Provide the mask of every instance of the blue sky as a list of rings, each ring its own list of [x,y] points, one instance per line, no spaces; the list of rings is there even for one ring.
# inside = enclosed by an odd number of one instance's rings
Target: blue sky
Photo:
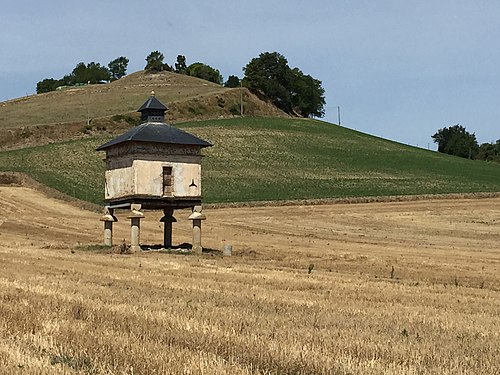
[[[113,59],[122,55],[130,58],[128,73],[144,68],[146,56],[153,50],[160,50],[171,65],[178,54],[186,55],[188,65],[199,60],[219,69],[225,78],[232,74],[242,76],[242,67],[262,52],[279,52],[287,58],[291,67],[299,67],[303,72],[321,80],[326,91],[326,121],[337,122],[337,106],[341,106],[341,121],[344,126],[400,142],[435,149],[431,136],[440,128],[459,123],[476,134],[479,142],[492,142],[500,138],[500,130],[497,124],[500,114],[500,1],[430,0],[335,0],[327,1],[267,0],[239,1],[235,0],[189,1],[151,0],[147,2],[127,0],[55,0],[47,1],[28,0],[3,4],[0,19],[0,101],[35,93],[36,82],[45,78],[59,78],[70,72],[78,62],[99,62],[105,66]]]

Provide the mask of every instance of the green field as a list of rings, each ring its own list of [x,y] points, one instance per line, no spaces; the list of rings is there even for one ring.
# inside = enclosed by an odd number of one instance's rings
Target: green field
[[[500,192],[500,165],[458,158],[381,139],[328,123],[304,119],[250,118],[215,120],[184,123],[176,125],[211,142],[215,146],[204,150],[203,171],[203,193],[205,202],[233,202],[373,196],[436,194],[445,193]],[[110,138],[100,137],[4,152],[0,153],[0,171],[14,171],[26,173],[42,183],[76,197],[96,203],[102,203],[104,172],[103,154],[94,151],[96,147]]]

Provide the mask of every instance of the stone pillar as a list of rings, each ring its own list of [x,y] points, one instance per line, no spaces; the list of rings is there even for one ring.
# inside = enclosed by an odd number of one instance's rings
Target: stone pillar
[[[192,251],[195,253],[202,254],[201,233],[201,222],[207,218],[201,213],[202,209],[201,205],[197,206],[194,206],[192,214],[187,218],[193,221],[193,236]]]
[[[144,218],[144,213],[140,212],[141,206],[140,204],[131,204],[131,213],[126,217],[131,219],[131,241],[130,252],[135,252],[140,250],[140,219]]]
[[[104,214],[99,220],[104,222],[104,245],[107,246],[112,246],[113,244],[113,236],[112,232],[113,228],[113,223],[118,221],[116,217],[114,216],[113,212],[114,210],[108,207],[105,207]]]
[[[159,220],[164,223],[164,249],[168,249],[172,247],[172,223],[177,221],[173,215],[174,210],[170,208],[166,208],[165,210],[164,208],[164,217],[163,217]]]

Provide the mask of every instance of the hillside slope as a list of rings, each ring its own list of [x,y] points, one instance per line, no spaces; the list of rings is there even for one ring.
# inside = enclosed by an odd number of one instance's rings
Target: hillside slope
[[[287,117],[287,115],[271,104],[260,99],[245,88],[230,89],[201,79],[169,72],[151,74],[141,71],[129,75],[121,79],[108,84],[77,87],[21,98],[0,103],[0,150],[19,148],[81,138],[91,133],[95,133],[104,130],[110,133],[119,132],[129,125],[113,120],[118,115],[125,115],[130,122],[137,119],[136,110],[147,98],[154,89],[158,98],[168,106],[167,121],[174,123],[182,121],[231,117],[239,115],[242,100],[245,114],[252,116]]]
[[[454,157],[381,139],[325,122],[303,119],[257,118],[236,118],[232,119],[199,121],[178,124],[178,126],[213,143],[214,147],[204,150],[203,171],[203,192],[206,202],[234,202],[337,198],[372,196],[436,194],[448,193],[500,192],[500,165]],[[96,203],[102,202],[104,167],[101,154],[95,152],[95,148],[111,137],[102,135],[82,140],[0,153],[0,171],[15,171],[28,173],[39,181],[76,197]]]

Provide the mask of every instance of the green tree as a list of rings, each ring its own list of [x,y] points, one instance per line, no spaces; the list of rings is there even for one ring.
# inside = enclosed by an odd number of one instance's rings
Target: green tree
[[[60,86],[67,86],[72,84],[72,78],[71,74],[66,74],[60,81],[59,79]]]
[[[438,143],[438,152],[440,152],[465,158],[473,159],[477,154],[479,147],[474,133],[470,134],[463,126],[457,124],[453,126],[440,129],[432,136],[434,143]]]
[[[294,68],[292,72],[291,99],[292,99],[293,111],[297,114],[303,117],[324,117],[324,111],[325,101],[324,94],[324,90],[321,85],[321,81],[315,79],[309,75],[304,75],[298,68]]]
[[[144,69],[150,72],[158,72],[164,70],[164,66],[163,59],[164,61],[164,56],[161,52],[157,51],[153,51],[146,57],[146,61],[147,63]]]
[[[123,56],[121,56],[111,61],[108,65],[109,71],[111,76],[111,80],[116,80],[121,78],[126,75],[126,71],[128,66],[129,60],[129,59]]]
[[[86,83],[90,80],[87,68],[84,62],[79,62],[75,67],[70,75],[70,84],[75,85],[73,84],[80,83]]]
[[[324,107],[325,103],[324,92],[320,81],[308,75],[303,74],[298,68],[291,69],[286,58],[282,55],[276,52],[265,52],[254,58],[243,68],[245,75],[243,79],[243,84],[249,88],[264,95],[272,101],[274,105],[286,112],[305,117],[313,116],[322,117],[324,114]]]
[[[109,70],[105,67],[100,65],[99,63],[91,62],[86,65],[82,61],[75,66],[69,78],[69,84],[87,83],[89,82],[95,84],[104,81],[109,81],[110,77]]]
[[[286,112],[290,113],[292,109],[292,103],[288,89],[291,85],[291,77],[290,70],[287,59],[282,55],[276,52],[266,52],[260,54],[258,58],[253,58],[243,69],[245,75],[243,79],[243,84],[247,87],[263,94],[269,98],[276,106]]]
[[[187,67],[186,72],[188,75],[206,80],[212,82],[219,84],[222,84],[223,80],[222,76],[218,70],[200,62],[197,62],[192,64]]]
[[[233,75],[230,75],[227,80],[224,84],[225,87],[232,88],[239,87],[240,85],[240,80],[237,76]]]
[[[48,92],[56,90],[56,89],[59,85],[59,80],[53,79],[54,78],[49,78],[38,82],[36,86],[36,90],[37,94],[39,94]]]
[[[106,66],[101,66],[100,63],[90,62],[92,63],[87,64],[87,66],[88,74],[89,78],[87,82],[89,81],[94,84],[106,81],[109,82],[110,78],[110,73]]]
[[[182,55],[178,55],[176,60],[175,67],[175,72],[178,73],[182,74],[186,74],[187,68],[186,61],[186,57]]]
[[[496,143],[484,143],[480,145],[476,157],[477,160],[491,161],[496,162],[500,162],[500,140],[497,140]]]

